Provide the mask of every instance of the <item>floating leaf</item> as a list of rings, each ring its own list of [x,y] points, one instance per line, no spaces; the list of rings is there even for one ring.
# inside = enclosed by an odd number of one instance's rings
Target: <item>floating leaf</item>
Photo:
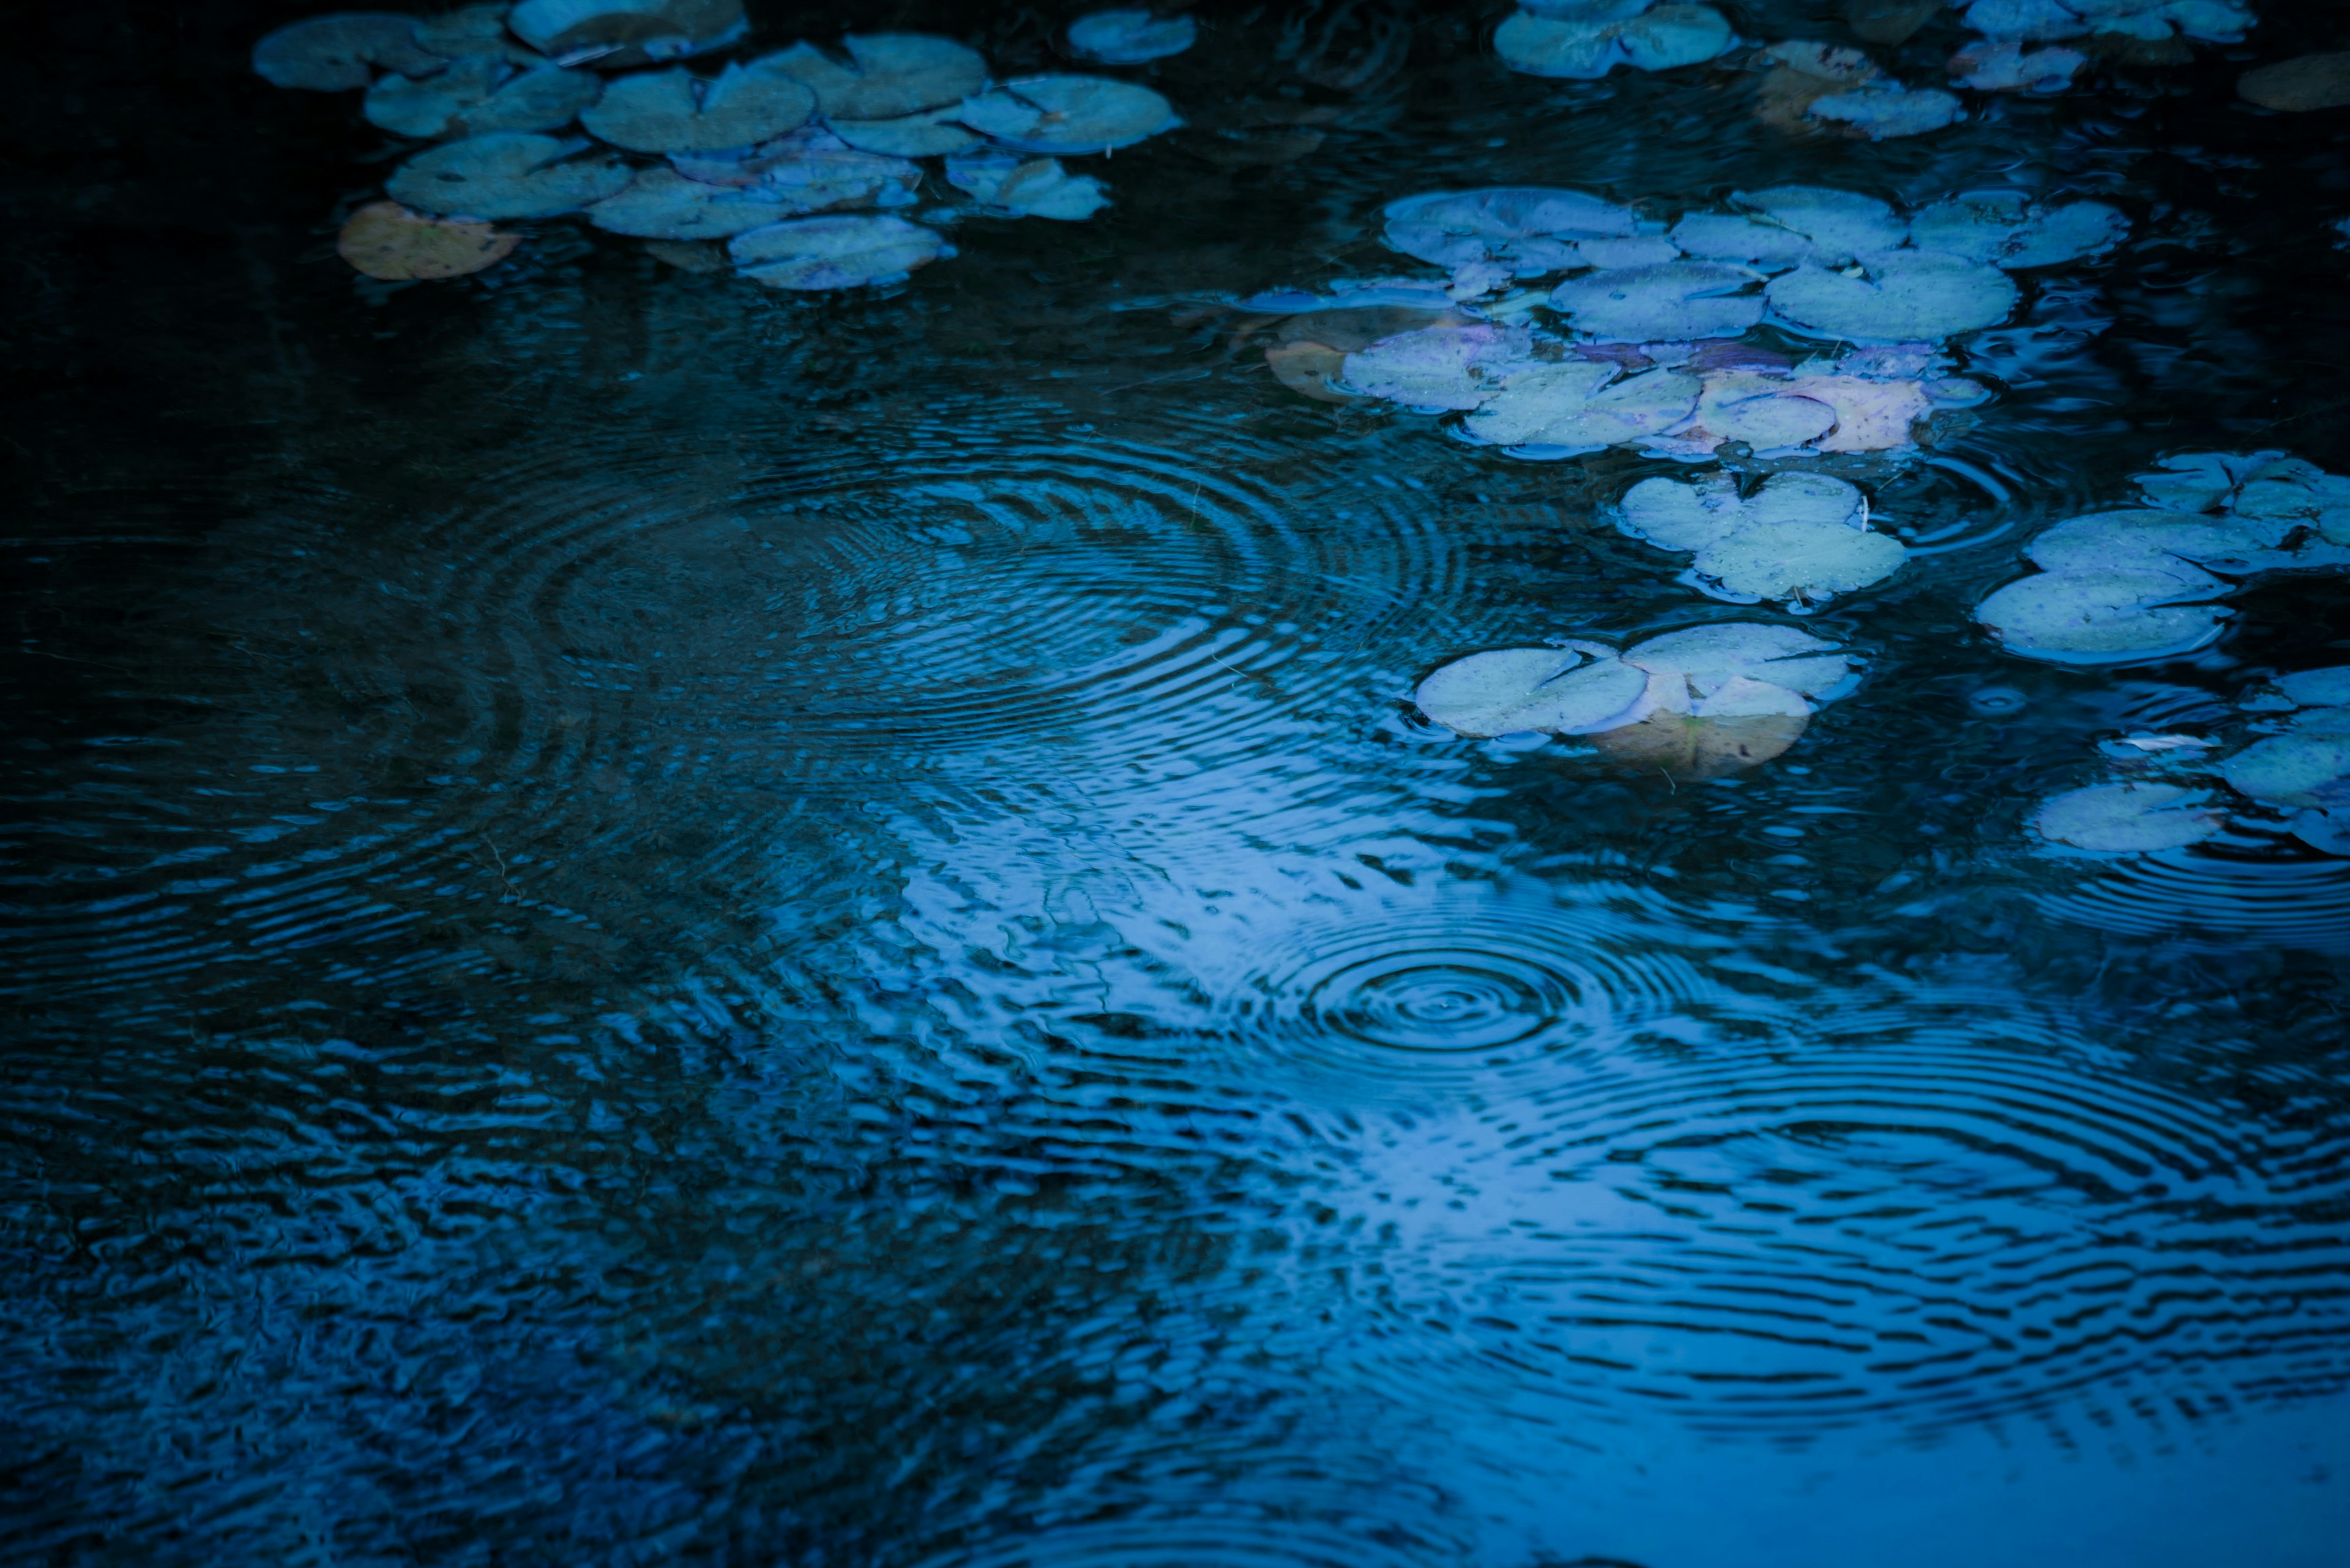
[[[2239,572],[2291,561],[2291,554],[2268,550],[2265,540],[2242,525],[2230,522],[2192,518],[2170,511],[2133,509],[2084,514],[2059,523],[2036,536],[2024,553],[2036,564],[2051,571],[2157,571],[2202,589],[2213,586],[2198,566]]]
[[[847,66],[805,41],[760,63],[762,67],[796,79],[810,88],[827,119],[862,121],[894,119],[954,105],[985,87],[988,74],[985,59],[975,51],[951,39],[923,34],[889,33],[846,36],[841,44],[850,61]]]
[[[1071,50],[1079,57],[1116,65],[1138,64],[1182,53],[1191,47],[1197,36],[1197,23],[1189,16],[1160,17],[1144,8],[1122,8],[1092,13],[1071,24],[1066,34]]]
[[[2241,522],[2292,525],[2313,525],[2327,543],[2350,546],[2350,479],[2330,474],[2297,459],[2262,464],[2250,472],[2233,499],[2232,513]]]
[[[519,242],[519,236],[496,232],[486,223],[457,222],[415,213],[392,202],[377,202],[359,208],[346,223],[338,238],[337,252],[359,272],[387,281],[448,278],[480,272],[510,255]]]
[[[1362,400],[1360,395],[1339,387],[1347,352],[1359,351],[1382,339],[1432,326],[1468,326],[1440,294],[1431,302],[1424,293],[1410,296],[1417,304],[1361,304],[1323,308],[1315,296],[1305,296],[1314,307],[1276,326],[1277,342],[1265,349],[1265,361],[1284,385],[1316,400],[1344,403]],[[1372,289],[1361,292],[1376,300],[1382,291]],[[1343,290],[1339,298],[1357,297]]]
[[[610,83],[598,102],[580,116],[585,129],[605,140],[634,151],[669,154],[741,147],[764,141],[803,123],[816,108],[815,96],[799,82],[764,68],[764,61],[751,66],[729,65],[714,81],[700,78],[681,67],[619,78]]]
[[[829,132],[809,125],[754,148],[671,158],[677,171],[693,180],[719,185],[757,186],[769,197],[786,203],[786,212],[805,213],[833,208],[872,204],[889,206],[910,204],[923,175],[920,166],[909,161],[850,149]]]
[[[1676,779],[1712,779],[1750,768],[1786,753],[1808,727],[1808,714],[1773,712],[1734,715],[1700,714],[1659,711],[1633,723],[1589,736],[1590,744],[1611,760],[1643,769],[1659,769]]]
[[[330,14],[296,22],[267,34],[255,44],[251,57],[254,71],[278,88],[334,91],[368,87],[375,66],[415,76],[426,75],[445,65],[445,58],[424,48],[417,38],[415,16],[384,13],[361,12]]]
[[[1705,450],[1724,441],[1744,442],[1759,455],[1799,449],[1829,434],[1837,425],[1836,409],[1794,389],[1784,378],[1748,371],[1730,371],[1705,377],[1695,417],[1700,427],[1711,439]]]
[[[1476,408],[1497,392],[1507,374],[1530,365],[1531,334],[1525,328],[1482,325],[1431,327],[1387,337],[1347,357],[1343,379],[1348,389],[1416,409],[1464,410]]]
[[[1431,192],[1390,202],[1385,209],[1384,242],[1391,248],[1437,265],[1453,268],[1482,262],[1503,264],[1523,277],[1590,265],[1580,247],[1586,241],[1637,236],[1638,223],[1630,210],[1583,192],[1546,187],[1497,187],[1469,191]]]
[[[1865,51],[1814,40],[1790,40],[1773,44],[1761,52],[1760,58],[1821,81],[1841,84],[1857,84],[1874,79],[1881,73]]]
[[[1620,661],[1610,649],[1590,642],[1567,642],[1564,647],[1508,649],[1472,655],[1442,667],[1419,684],[1413,701],[1430,719],[1464,736],[1483,737],[1530,731],[1565,734],[1587,733],[1634,722],[1648,684],[1647,674]]]
[[[984,139],[958,121],[959,103],[899,118],[865,120],[828,118],[829,127],[848,147],[903,158],[951,155],[980,145]]]
[[[858,213],[789,220],[736,234],[728,246],[741,274],[769,287],[796,290],[828,290],[898,281],[918,268],[955,253],[936,231],[893,216]]]
[[[1856,36],[1866,42],[1885,45],[1898,45],[1906,41],[1943,9],[1943,0],[1846,0],[1843,11]]]
[[[1755,622],[1718,622],[1668,633],[1635,645],[1621,657],[1661,680],[1662,691],[1652,685],[1651,696],[1672,711],[1706,711],[1711,700],[1721,699],[1718,710],[1727,716],[1731,709],[1754,711],[1758,699],[1765,704],[1782,701],[1766,693],[1755,693],[1739,682],[1776,687],[1802,698],[1830,701],[1853,675],[1852,661],[1834,644],[1792,627]]]
[[[2240,78],[2237,90],[2243,99],[2262,107],[2289,112],[2311,111],[2350,105],[2350,51],[2310,55],[2255,68]]]
[[[1549,78],[1586,79],[1603,77],[1619,64],[1648,71],[1670,69],[1714,58],[1733,46],[1736,36],[1720,12],[1700,5],[1661,5],[1634,16],[1604,18],[1537,15],[1532,7],[1513,14],[1499,26],[1492,39],[1495,52],[1512,70]]]
[[[1922,208],[1910,221],[1910,242],[1918,249],[1956,255],[2011,269],[2056,265],[2100,254],[2126,236],[2129,223],[2118,211],[2099,202],[2081,201],[2046,208],[2035,206],[2020,192],[1978,191]]]
[[[639,171],[628,189],[587,209],[589,221],[598,228],[622,234],[670,240],[723,239],[806,210],[782,195],[757,187],[739,188],[713,185],[688,178],[666,167]]]
[[[2018,296],[2015,285],[1995,267],[1931,252],[1879,251],[1861,254],[1858,264],[1866,276],[1853,276],[1808,264],[1772,280],[1764,292],[1771,309],[1779,318],[1799,329],[1842,339],[1902,342],[1937,340],[1998,324],[2012,313]]]
[[[2220,507],[2251,472],[2271,463],[2284,454],[2270,450],[2247,456],[2220,453],[2176,454],[2158,460],[2158,471],[2132,476],[2150,506],[2194,513]]]
[[[469,57],[500,57],[532,69],[549,63],[545,57],[515,41],[506,27],[507,5],[494,0],[430,16],[414,18],[413,36],[426,51],[452,61]]]
[[[723,244],[715,242],[688,242],[652,240],[646,244],[645,252],[664,264],[690,273],[709,274],[731,271],[733,264]]]
[[[1752,213],[1756,222],[1780,228],[1808,242],[1806,250],[1792,258],[1794,262],[1808,259],[1829,266],[1843,265],[1862,252],[1894,248],[1902,243],[1907,227],[1887,202],[1858,193],[1814,186],[1781,186],[1751,192],[1734,192],[1731,202]]]
[[[499,130],[542,131],[559,129],[598,100],[603,90],[603,79],[590,73],[546,66],[523,71],[503,57],[476,56],[453,60],[443,72],[420,79],[398,74],[386,75],[367,93],[362,109],[370,122],[397,134],[422,138],[464,137]]]
[[[1983,91],[2008,91],[2056,92],[2069,85],[2087,59],[2077,50],[2059,47],[2028,50],[2012,40],[1976,43],[1952,56],[1948,66],[1956,85]]]
[[[2207,576],[2199,586],[2167,570],[2045,572],[2011,583],[1992,593],[1977,607],[1975,618],[1995,635],[2009,651],[2057,662],[2096,663],[2184,654],[2217,639],[2228,612],[2217,605],[2186,602],[2224,587]]]
[[[1625,378],[1614,364],[1570,361],[1523,366],[1508,373],[1500,389],[1466,421],[1465,432],[1477,441],[1520,449],[1540,449],[1540,455],[1567,457],[1664,432],[1686,420],[1695,405],[1700,389],[1697,379],[1674,370],[1656,369]]]
[[[630,170],[602,154],[574,158],[587,144],[535,133],[494,132],[433,148],[403,164],[387,182],[387,192],[396,201],[423,212],[494,220],[544,217],[574,211],[618,193],[630,182]]]
[[[1552,307],[1570,316],[1576,329],[1600,339],[1625,342],[1651,342],[1740,336],[1761,321],[1764,304],[1761,295],[1737,293],[1761,280],[1758,272],[1717,262],[1675,261],[1651,265],[1600,271],[1561,283],[1548,296]]]
[[[1109,203],[1103,183],[1092,176],[1070,176],[1055,158],[1023,160],[1013,154],[987,151],[970,158],[949,160],[945,172],[950,183],[974,195],[981,202],[1016,216],[1034,216],[1066,221],[1084,221]]]
[[[1786,393],[1825,403],[1835,412],[1834,431],[1812,444],[1823,452],[1856,452],[1895,450],[1910,444],[1914,424],[1932,412],[1933,404],[1923,386],[1911,379],[1880,379],[1853,376],[1798,374],[1785,383]]]
[[[2300,730],[2259,741],[2222,763],[2221,775],[2237,792],[2264,802],[2324,810],[2350,807],[2350,733],[2321,728]]]
[[[1669,549],[1694,552],[1692,572],[1729,595],[1748,598],[1815,603],[1889,577],[1904,563],[1907,552],[1898,540],[1868,529],[1864,500],[1855,487],[1828,476],[1783,472],[1769,479],[1752,496],[1741,499],[1728,475],[1715,475],[1692,484],[1662,478],[1645,480],[1626,495],[1619,518],[1626,531]]]
[[[2279,678],[2275,684],[2294,703],[2306,707],[2337,707],[2350,705],[2350,666],[2338,666],[2298,672]]]
[[[1873,140],[1921,134],[1947,127],[1963,118],[1963,109],[1958,98],[1939,88],[1908,88],[1898,83],[1888,82],[1819,98],[1806,110],[1811,119],[1845,125]]]
[[[741,0],[521,0],[507,16],[508,27],[533,48],[566,65],[592,61],[601,67],[618,68],[675,58],[712,47],[739,36],[745,26]]]
[[[1743,264],[1765,272],[1783,271],[1815,254],[1817,248],[1808,236],[1768,219],[1740,214],[1705,213],[1686,214],[1669,233],[1672,243],[1691,257]]]
[[[1112,78],[1081,76],[1036,76],[1006,82],[984,94],[964,99],[960,117],[965,124],[1017,151],[1054,154],[1078,154],[1103,151],[1131,145],[1177,127],[1180,122],[1168,100],[1149,88]]]
[[[2050,798],[2033,815],[2032,826],[2046,838],[2082,848],[2108,853],[2145,853],[2183,847],[2210,837],[2220,830],[2225,819],[2220,812],[2207,808],[2210,792],[2150,782],[2128,782],[2096,785],[2073,790]]]

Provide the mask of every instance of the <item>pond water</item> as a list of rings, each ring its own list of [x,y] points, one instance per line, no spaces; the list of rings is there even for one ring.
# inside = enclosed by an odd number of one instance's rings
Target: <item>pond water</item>
[[[694,67],[895,29],[960,39],[996,78],[1091,71],[1160,92],[1185,123],[1035,178],[1082,217],[1009,216],[1008,157],[920,169],[879,209],[952,247],[904,277],[822,289],[762,287],[706,238],[669,249],[562,214],[501,223],[512,253],[457,278],[371,280],[338,257],[337,234],[426,142],[369,123],[359,93],[277,88],[251,70],[254,42],[312,7],[68,7],[31,19],[10,114],[29,157],[12,211],[7,929],[0,1542],[21,1563],[1552,1565],[2339,1564],[2350,1530],[2350,845],[2329,700],[2278,680],[2350,663],[2350,553],[2311,509],[2237,552],[2181,545],[2094,569],[2221,575],[2118,605],[2124,622],[2185,603],[2191,636],[2069,654],[1976,616],[1994,589],[2085,567],[2033,540],[2063,519],[2142,505],[2141,475],[2222,474],[2168,517],[2237,529],[2261,462],[2350,473],[2350,109],[2265,110],[2237,97],[2248,68],[2350,46],[2338,11],[2265,1],[2242,41],[2096,37],[2062,91],[1956,91],[1957,122],[1875,140],[1817,116],[1767,43],[1853,47],[1916,91],[1946,88],[1971,14],[1929,7],[1891,44],[1883,4],[1725,3],[1726,52],[1672,68],[1546,78],[1496,57],[1506,7],[1367,0],[1205,1],[1180,51],[1133,65],[1072,60],[1069,6],[763,5]],[[1894,224],[1962,192],[2111,207],[2119,236],[2039,267],[1967,262],[1997,321],[1871,348],[1819,331],[1757,266],[1686,306],[1754,302],[1707,348],[1575,325],[1653,285],[1548,294],[1592,265],[1413,256],[1382,211],[1423,193],[1522,185],[1579,191],[1627,215],[1618,245],[1791,184],[1873,198]],[[1787,707],[1722,707],[1699,680],[1646,721],[1447,726],[1423,680],[1472,653],[1564,646],[1654,704],[1643,639],[1709,626],[1795,628],[1848,661]],[[1672,439],[1664,421],[1584,447],[1580,387],[1479,445],[1500,376],[1552,389],[1595,363],[1695,390],[1835,375],[1905,410],[1870,451]],[[1893,570],[1771,599],[1618,523],[1635,484],[1728,476],[1731,504],[1787,472],[1855,486],[1818,525],[1898,539]],[[1463,399],[1370,394],[1373,341],[1420,330],[1515,356]],[[1857,285],[1866,244],[1783,275]],[[1025,103],[971,112],[1026,159]],[[2298,784],[2232,761],[2285,737]],[[1182,32],[1100,25],[1112,53]]]

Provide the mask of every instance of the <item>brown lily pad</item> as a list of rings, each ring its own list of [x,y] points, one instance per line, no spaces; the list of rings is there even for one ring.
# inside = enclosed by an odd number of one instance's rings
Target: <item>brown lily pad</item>
[[[344,226],[336,249],[354,268],[371,277],[390,281],[444,279],[480,272],[510,255],[519,243],[520,235],[497,232],[490,223],[451,220],[419,213],[390,201],[380,201],[360,208]]]
[[[2350,51],[2305,56],[2248,71],[2239,81],[2239,94],[2250,102],[2271,109],[2303,112],[2350,105]]]
[[[1804,732],[1809,719],[1802,714],[1753,714],[1715,718],[1661,711],[1632,724],[1585,737],[1608,759],[1644,769],[1659,769],[1672,778],[1701,780],[1723,776],[1767,762],[1789,750]]]

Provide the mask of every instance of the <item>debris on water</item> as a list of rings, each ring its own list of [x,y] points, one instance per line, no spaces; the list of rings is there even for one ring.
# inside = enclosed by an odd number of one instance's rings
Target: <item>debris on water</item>
[[[1013,217],[1032,216],[1065,221],[1082,221],[1110,204],[1105,186],[1097,177],[1069,174],[1056,158],[1024,158],[991,148],[967,157],[948,159],[945,172],[949,183],[973,195],[982,204]]]
[[[2079,848],[2106,853],[2146,853],[2184,847],[2216,835],[2225,824],[2224,813],[2210,808],[2210,792],[2157,782],[2131,781],[2085,786],[2049,798],[2033,814],[2032,826],[2044,837]]]
[[[1170,101],[1150,88],[1116,78],[1055,74],[1014,79],[962,101],[961,122],[1013,150],[1043,154],[1081,154],[1105,151],[1133,145],[1181,124]]]
[[[388,194],[395,201],[425,213],[491,220],[546,217],[577,210],[614,195],[629,184],[633,171],[606,153],[589,151],[589,142],[526,132],[494,132],[432,148],[402,165],[387,182]]]
[[[417,36],[417,17],[388,13],[357,12],[327,15],[296,22],[263,36],[253,48],[252,62],[255,71],[276,87],[322,91],[347,90],[369,87],[375,67],[421,77],[442,67],[447,58],[424,47]]]
[[[729,253],[741,275],[769,287],[803,291],[826,291],[900,280],[918,268],[955,254],[953,248],[933,229],[887,214],[845,214],[788,220],[739,234],[729,242]]]
[[[582,125],[599,139],[629,151],[658,154],[687,153],[747,146],[765,141],[806,122],[816,108],[816,96],[801,83],[769,67],[772,58],[749,65],[729,64],[715,79],[702,78],[682,67],[617,78],[608,82],[599,101],[581,113]]]
[[[379,79],[363,99],[363,112],[373,124],[397,134],[424,139],[461,138],[493,131],[550,131],[566,126],[601,98],[605,80],[592,73],[545,65],[525,70],[499,56],[470,56],[449,62],[445,69],[420,78],[392,72]]]
[[[1715,58],[1735,47],[1736,35],[1722,14],[1706,5],[1682,4],[1648,5],[1648,0],[1546,0],[1516,12],[1502,22],[1493,36],[1493,50],[1509,68],[1532,75],[1575,79],[1598,79],[1620,65],[1645,71],[1669,70]]]
[[[395,202],[380,201],[360,207],[345,224],[338,236],[337,252],[359,272],[386,281],[443,279],[480,272],[510,255],[519,243],[519,235],[497,232],[489,223],[455,221],[413,212]]]
[[[1113,65],[1139,64],[1180,54],[1192,47],[1197,36],[1197,22],[1189,16],[1160,16],[1144,8],[1119,8],[1088,14],[1070,25],[1066,35],[1071,52],[1077,57]]]
[[[505,17],[514,34],[541,54],[563,64],[592,63],[600,68],[624,68],[681,57],[721,47],[741,37],[747,26],[741,0],[521,0]]]

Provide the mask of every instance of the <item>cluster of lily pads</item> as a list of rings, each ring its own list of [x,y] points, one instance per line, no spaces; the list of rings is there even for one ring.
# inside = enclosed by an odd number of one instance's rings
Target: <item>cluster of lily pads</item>
[[[1586,736],[1596,750],[1618,761],[1657,765],[1674,773],[1707,776],[1751,765],[1783,753],[1802,734],[1814,711],[1848,692],[1857,681],[1856,661],[1844,649],[1794,628],[1758,622],[1721,622],[1693,627],[1649,638],[1623,649],[1586,639],[1558,639],[1547,646],[1479,652],[1445,665],[1419,683],[1413,701],[1425,716],[1459,735],[1473,738]]]
[[[1964,10],[1964,21],[1984,37],[1955,54],[1950,70],[1958,85],[1991,91],[2057,91],[2067,86],[2088,60],[2082,49],[2065,47],[2064,40],[2121,39],[2159,44],[2177,38],[2216,43],[2238,43],[2258,20],[2243,0],[1951,0]]]
[[[1413,196],[1385,209],[1388,245],[1450,272],[1442,289],[1405,280],[1344,286],[1324,296],[1283,290],[1242,300],[1241,307],[1294,320],[1267,358],[1290,385],[1318,379],[1328,395],[1384,400],[1418,411],[1461,414],[1453,433],[1530,459],[1564,458],[1617,446],[1696,462],[1735,441],[1760,456],[1887,451],[1909,445],[1915,423],[1939,408],[1980,401],[1983,389],[1950,372],[1949,341],[2009,319],[2020,296],[2009,272],[2086,259],[2112,247],[2128,230],[2122,214],[2095,201],[2045,205],[2016,192],[1968,192],[1904,217],[1875,197],[1817,187],[1792,186],[1731,196],[1728,210],[1689,212],[1669,224],[1581,191],[1513,187]],[[1819,348],[1804,358],[1738,340],[1762,326]],[[1352,348],[1343,338],[1368,307],[1402,327]],[[1515,286],[1561,272],[1572,274],[1544,293]],[[1326,311],[1336,330],[1317,337],[1314,317]]]
[[[2141,775],[2066,791],[2041,804],[2032,821],[2042,836],[2072,847],[2109,854],[2144,853],[2184,847],[2219,835],[2256,808],[2282,812],[2287,830],[2306,845],[2331,855],[2350,856],[2350,665],[2286,674],[2243,703],[2254,714],[2284,716],[2263,722],[2260,737],[2213,764],[2213,742],[2185,735],[2134,736],[2106,748]],[[2217,793],[2220,784],[2251,805],[2230,808]]]
[[[1512,69],[1542,77],[1575,79],[1602,78],[1618,66],[1657,72],[1717,58],[1737,46],[1737,35],[1721,13],[1707,5],[1645,0],[1519,0],[1520,8],[1499,26],[1492,40],[1497,56]]]
[[[2136,476],[2143,504],[2068,518],[2038,535],[2024,552],[2039,571],[1995,590],[1976,607],[1975,617],[2010,651],[2051,661],[2081,664],[2112,663],[2183,654],[2208,645],[2220,635],[2230,610],[2212,601],[2232,592],[2240,579],[2260,572],[2350,566],[2350,481],[2275,451],[2248,454],[2193,453],[2162,459],[2158,471]]]
[[[1106,77],[1058,73],[993,83],[984,57],[954,40],[904,32],[846,36],[837,54],[806,42],[704,74],[668,62],[736,44],[746,30],[740,0],[520,0],[424,18],[385,13],[342,13],[296,23],[259,41],[254,67],[276,85],[328,91],[365,88],[365,117],[393,134],[442,143],[406,160],[386,182],[389,200],[360,210],[338,246],[359,270],[387,279],[456,276],[494,264],[518,243],[494,223],[580,213],[598,229],[660,243],[680,265],[725,266],[769,286],[814,291],[893,281],[954,251],[936,225],[955,212],[934,208],[916,223],[889,211],[917,203],[928,158],[941,159],[944,181],[991,215],[1082,221],[1108,203],[1101,180],[1070,172],[1059,160],[1130,146],[1180,123],[1167,99],[1140,84]],[[1194,24],[1122,9],[1083,17],[1069,31],[1071,52],[1114,65],[1157,58],[1190,47]]]

